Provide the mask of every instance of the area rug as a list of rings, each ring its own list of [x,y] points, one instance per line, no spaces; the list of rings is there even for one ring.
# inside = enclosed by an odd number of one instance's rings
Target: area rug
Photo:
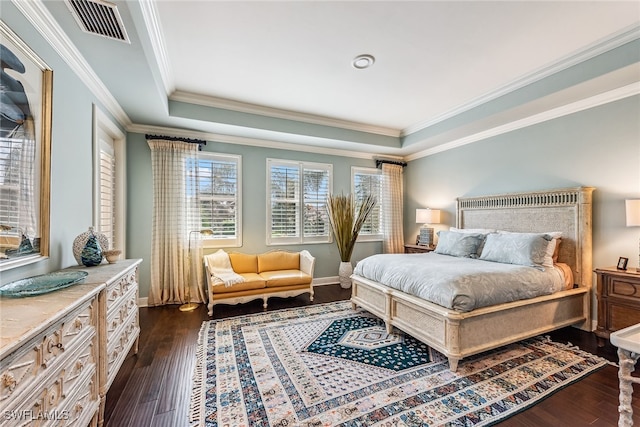
[[[274,427],[297,426],[484,426],[493,424],[523,410],[607,364],[605,360],[571,346],[553,342],[544,337],[537,337],[462,360],[456,373],[451,373],[445,356],[396,329],[388,335],[381,320],[362,310],[352,310],[350,302],[337,302],[204,322],[200,333],[191,406],[191,421],[202,426],[270,426]]]

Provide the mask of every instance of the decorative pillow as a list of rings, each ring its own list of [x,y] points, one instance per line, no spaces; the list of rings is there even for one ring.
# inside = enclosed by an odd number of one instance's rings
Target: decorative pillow
[[[487,235],[480,259],[489,261],[529,266],[540,269],[544,269],[543,265],[549,244],[552,239],[548,234],[534,233],[496,233]]]
[[[459,257],[478,258],[478,249],[484,241],[484,234],[463,233],[450,231],[441,231],[437,233],[439,237],[438,243],[434,252],[440,254],[449,255]]]
[[[501,234],[540,234],[547,235],[551,237],[547,247],[545,257],[542,265],[546,267],[553,267],[554,263],[557,262],[559,246],[562,233],[557,231],[552,232],[532,233],[521,233],[498,230],[497,232]]]
[[[472,228],[464,229],[454,227],[450,227],[449,231],[453,231],[461,233],[480,234],[484,235],[486,237],[487,234],[499,232],[495,229],[476,228]],[[484,245],[484,239],[478,248],[476,259],[480,256]]]

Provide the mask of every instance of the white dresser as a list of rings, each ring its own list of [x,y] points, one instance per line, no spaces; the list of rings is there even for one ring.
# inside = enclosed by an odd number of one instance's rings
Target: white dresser
[[[105,396],[128,352],[133,348],[136,352],[139,333],[137,300],[138,296],[138,266],[142,260],[122,260],[114,264],[104,264],[94,267],[71,267],[89,273],[83,283],[39,296],[23,298],[0,298],[0,426],[81,426],[102,424]]]

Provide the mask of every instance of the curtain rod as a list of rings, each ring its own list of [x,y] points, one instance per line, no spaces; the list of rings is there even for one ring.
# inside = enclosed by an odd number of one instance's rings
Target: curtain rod
[[[376,164],[376,168],[381,168],[382,164],[387,163],[385,164],[390,164],[399,165],[403,167],[407,166],[407,163],[403,161],[390,159],[375,159]]]
[[[191,143],[195,143],[199,145],[198,149],[201,151],[202,150],[202,146],[207,144],[206,140],[193,139],[189,138],[177,137],[157,135],[145,134],[145,138],[148,140],[153,139],[159,140],[176,141]]]

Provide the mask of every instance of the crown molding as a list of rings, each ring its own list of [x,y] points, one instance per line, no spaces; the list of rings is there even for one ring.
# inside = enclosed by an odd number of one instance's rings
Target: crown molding
[[[169,64],[166,47],[155,2],[155,0],[139,0],[139,2],[147,31],[152,47],[157,65],[162,79],[165,90],[166,96],[175,91],[175,82],[171,66]]]
[[[345,157],[365,159],[373,159],[381,154],[379,153],[369,153],[352,150],[348,150],[329,148],[318,146],[293,143],[254,138],[198,131],[188,130],[150,125],[137,124],[133,124],[127,127],[128,132],[143,134],[160,134],[170,136],[185,138],[202,139],[207,141],[230,144],[284,150]]]
[[[23,1],[17,0],[12,0],[14,5],[35,28],[47,42],[70,67],[94,95],[122,126],[127,126],[132,123],[126,113],[87,62],[58,24],[45,6],[42,0]]]
[[[460,114],[510,93],[557,73],[635,40],[640,38],[640,25],[635,24],[619,31],[602,40],[593,43],[549,65],[532,72],[496,90],[481,96],[467,103],[427,120],[408,127],[402,130],[401,137],[414,133]]]
[[[222,98],[197,94],[181,91],[176,91],[169,96],[170,100],[245,113],[254,114],[269,117],[308,123],[375,134],[400,138],[401,130],[384,127],[337,119],[287,110],[269,107]]]
[[[640,94],[640,82],[636,82],[631,84],[549,110],[518,120],[458,139],[424,150],[405,156],[405,161],[410,161],[425,157],[493,137],[544,122],[613,102],[629,97]]]

